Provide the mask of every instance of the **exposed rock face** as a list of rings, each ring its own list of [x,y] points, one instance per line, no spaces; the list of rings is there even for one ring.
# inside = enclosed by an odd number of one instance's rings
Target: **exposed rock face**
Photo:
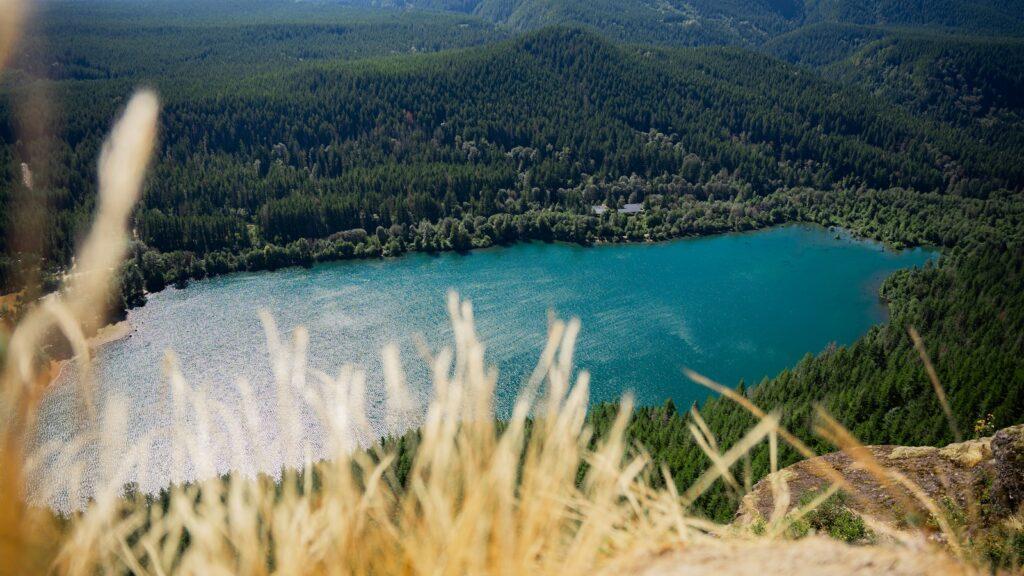
[[[997,517],[1005,517],[1021,510],[1024,505],[1024,423],[998,431],[994,436],[953,444],[943,447],[868,446],[867,450],[878,463],[899,473],[919,486],[928,497],[940,504],[947,502],[966,509],[981,502],[990,502],[996,505],[989,511]],[[778,472],[775,482],[784,483],[788,491],[787,511],[793,509],[804,495],[824,489],[831,483],[821,473],[823,464],[840,473],[856,491],[846,505],[858,513],[889,522],[901,520],[900,516],[915,511],[906,509],[908,504],[916,500],[912,494],[892,484],[885,485],[859,462],[842,451],[799,462]],[[744,499],[737,514],[737,523],[749,523],[758,518],[770,518],[774,511],[771,476],[756,483],[753,489]]]
[[[994,435],[991,442],[995,478],[993,488],[995,495],[999,502],[1011,512],[1018,510],[1024,502],[1024,424],[1001,430]]]
[[[791,512],[805,495],[822,490],[830,484],[822,470],[823,464],[842,475],[854,491],[844,505],[880,528],[897,532],[915,510],[916,495],[901,487],[886,470],[912,482],[938,506],[959,506],[963,510],[987,509],[978,522],[1001,523],[1024,503],[1024,424],[998,431],[993,437],[960,442],[943,447],[867,446],[871,459],[881,467],[888,481],[879,478],[879,470],[869,471],[864,458],[852,458],[848,453],[836,452],[794,464],[759,482],[744,499],[737,516],[738,525],[769,518],[776,512],[772,485],[785,488],[778,493],[780,506]],[[898,546],[885,538],[873,544],[852,546],[818,535],[794,541],[763,539],[722,539],[684,544],[644,554],[615,565],[607,574],[630,574],[636,576],[670,576],[728,574],[776,575],[831,574],[835,575],[886,574],[933,576],[939,574],[982,574],[977,568],[957,561],[937,543],[944,543],[941,533],[924,531],[912,537],[904,533]],[[988,506],[993,496],[1002,506]],[[978,524],[965,528],[971,530],[982,526]]]
[[[950,445],[944,448],[891,446],[887,445],[866,447],[872,457],[883,467],[897,471],[920,487],[935,502],[948,501],[964,508],[983,499],[979,491],[984,489],[984,478],[993,474],[993,458],[990,437]],[[893,482],[883,483],[860,462],[843,452],[836,452],[797,463],[777,472],[790,494],[786,512],[798,505],[802,496],[825,489],[831,482],[822,474],[822,464],[841,474],[854,489],[847,506],[855,511],[889,523],[901,523],[908,514],[924,512],[917,507],[916,497]],[[768,477],[758,482],[743,501],[737,515],[737,522],[747,523],[759,518],[770,518],[774,511],[772,479]]]

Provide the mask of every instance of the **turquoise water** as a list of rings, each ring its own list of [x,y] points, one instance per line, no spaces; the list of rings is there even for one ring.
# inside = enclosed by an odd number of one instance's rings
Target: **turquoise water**
[[[128,399],[131,442],[168,423],[167,385],[161,367],[165,349],[176,352],[187,381],[230,407],[239,403],[234,383],[241,376],[251,384],[265,417],[272,418],[274,396],[264,334],[256,311],[269,310],[285,335],[301,324],[310,330],[308,366],[334,375],[347,362],[367,369],[368,399],[379,412],[381,373],[379,350],[387,343],[396,342],[418,401],[424,401],[429,384],[416,344],[419,336],[433,352],[450,343],[444,293],[453,288],[473,303],[478,329],[490,361],[500,368],[498,406],[504,410],[534,363],[545,341],[548,310],[563,318],[578,317],[582,325],[575,362],[592,373],[592,400],[614,400],[630,389],[641,403],[659,403],[670,397],[683,407],[708,393],[684,378],[681,369],[686,366],[726,384],[759,381],[834,343],[849,344],[887,316],[876,294],[881,281],[894,270],[923,264],[935,254],[921,249],[894,253],[873,242],[855,241],[817,227],[787,226],[764,231],[654,244],[617,245],[586,248],[567,245],[525,244],[467,254],[413,255],[391,260],[332,263],[304,269],[225,276],[152,295],[147,306],[131,312],[132,336],[101,348],[96,357],[97,398],[101,404],[118,395]],[[67,369],[44,407],[40,433],[44,440],[70,437],[74,422],[73,369]],[[168,451],[166,440],[154,439],[155,459]],[[157,487],[168,480],[158,469],[150,481]],[[304,433],[316,438],[318,431],[308,425]],[[225,456],[217,468],[229,467]]]

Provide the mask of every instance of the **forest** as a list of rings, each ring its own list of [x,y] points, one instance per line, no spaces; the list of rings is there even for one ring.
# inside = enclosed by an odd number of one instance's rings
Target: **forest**
[[[813,71],[734,48],[644,48],[616,45],[589,31],[555,27],[486,46],[425,55],[323,60],[291,67],[282,59],[273,71],[236,79],[214,78],[220,65],[199,66],[186,81],[156,81],[165,102],[159,158],[135,219],[137,264],[126,270],[126,302],[140,302],[139,285],[155,288],[228,271],[265,269],[337,258],[396,255],[408,250],[456,250],[531,239],[582,242],[659,239],[777,224],[797,218],[785,199],[804,187],[840,194],[863,189],[943,194],[983,199],[1024,186],[1024,146],[1015,120],[986,127],[986,139],[968,139],[942,114],[916,115],[912,104],[880,98],[863,89],[826,80]],[[107,70],[109,77],[60,81],[53,89],[56,112],[33,120],[49,127],[47,139],[17,139],[10,103],[39,88],[42,81],[9,81],[0,111],[0,155],[6,159],[0,208],[9,231],[28,225],[45,232],[34,250],[18,245],[17,235],[3,240],[2,284],[13,289],[23,268],[42,262],[52,280],[65,268],[92,210],[99,138],[132,81],[162,76],[177,64],[135,57],[137,70],[112,61],[80,60],[81,69]],[[648,210],[637,218],[593,217],[591,206],[643,202]],[[396,30],[394,39],[421,15],[355,25]],[[1013,81],[992,87],[998,98],[1012,100]],[[479,42],[476,33],[449,39],[452,44]]]
[[[888,29],[880,27],[823,24],[807,27],[775,39],[765,47],[767,51],[785,60],[814,67],[826,75],[863,88],[884,100],[895,103],[909,112],[952,124],[978,138],[994,142],[1001,138],[1020,139],[1023,106],[1024,41],[1017,38],[994,38],[936,34],[932,32]]]
[[[456,13],[472,14],[510,29],[521,31],[562,24],[584,25],[600,30],[614,40],[647,44],[693,45],[719,44],[758,46],[788,32],[821,23],[827,23],[925,28],[990,35],[1021,35],[1024,31],[1024,19],[1019,4],[994,0],[934,0],[926,3],[901,0],[586,0],[383,0],[354,0],[359,5],[390,5],[406,8],[423,8]]]

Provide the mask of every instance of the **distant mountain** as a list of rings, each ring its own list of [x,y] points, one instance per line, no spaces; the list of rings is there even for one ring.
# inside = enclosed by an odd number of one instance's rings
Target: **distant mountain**
[[[870,43],[893,35],[895,31],[879,27],[838,23],[819,23],[804,26],[770,40],[762,48],[767,52],[789,62],[817,67],[834,64],[850,57]]]
[[[934,28],[941,28],[974,34],[1019,35],[1024,31],[1024,2],[1015,0],[806,0],[803,15],[803,23],[831,22],[876,25]]]
[[[464,14],[358,8],[335,3],[292,2],[281,0],[152,0],[146,2],[122,0],[48,0],[35,10],[31,31],[23,36],[11,67],[31,77],[59,80],[102,80],[129,79],[157,84],[170,81],[215,82],[326,60],[337,61],[443,50],[492,43],[510,35],[490,22]]]
[[[528,30],[550,25],[571,24],[591,26],[612,39],[643,43],[664,43],[678,45],[703,44],[759,44],[805,25],[823,23],[894,26],[948,30],[985,35],[1024,35],[1024,0],[930,0],[926,2],[905,0],[609,0],[351,0],[379,6],[409,7],[460,12],[474,14],[516,30]]]
[[[614,40],[651,44],[688,45],[729,44],[756,44],[774,34],[782,33],[792,27],[785,16],[798,8],[777,10],[772,4],[792,4],[791,0],[755,0],[747,3],[727,1],[717,2],[698,0],[692,2],[645,0],[352,0],[356,3],[367,2],[372,5],[462,12],[475,15],[517,31],[531,30],[553,25],[581,25],[591,27]]]
[[[430,56],[353,65],[320,65],[226,97],[196,98],[180,105],[179,117],[195,119],[166,133],[190,135],[191,142],[180,142],[181,149],[193,149],[196,141],[207,141],[211,152],[236,153],[237,137],[209,127],[230,126],[239,133],[259,134],[268,147],[280,141],[288,150],[303,150],[318,177],[330,178],[358,166],[373,170],[390,163],[440,162],[472,166],[479,183],[466,183],[466,195],[490,186],[512,186],[507,169],[528,171],[533,186],[550,191],[577,186],[587,174],[603,180],[636,174],[645,179],[682,173],[695,182],[708,182],[726,174],[758,195],[784,186],[807,185],[824,189],[845,184],[944,191],[955,180],[978,177],[1016,187],[1024,174],[1002,155],[1012,153],[962,141],[943,125],[915,118],[897,107],[769,57],[734,48],[656,49],[622,47],[579,29],[549,28],[497,45]],[[395,194],[406,194],[408,185],[396,182]],[[269,148],[258,152],[270,161],[276,153]],[[432,199],[443,197],[443,185]]]
[[[978,126],[986,136],[1007,132],[995,127],[1016,126],[1015,138],[1024,142],[1024,86],[1024,40],[999,40],[939,37],[905,34],[890,36],[868,44],[852,56],[829,68],[836,76],[868,89],[879,96],[905,107],[913,113],[930,115],[937,119],[965,127]]]
[[[1014,142],[1024,141],[1024,38],[978,38],[913,30],[842,24],[818,24],[804,27],[775,39],[763,46],[766,51],[784,60],[820,68],[824,76],[862,88],[915,114],[927,115],[962,128],[974,128],[973,134],[995,143],[1007,143],[1001,138],[1012,138]]]

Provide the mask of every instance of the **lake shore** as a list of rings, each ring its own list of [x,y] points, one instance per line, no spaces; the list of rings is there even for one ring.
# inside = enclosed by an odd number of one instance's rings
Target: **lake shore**
[[[126,318],[117,322],[106,325],[100,328],[91,337],[87,338],[86,342],[90,352],[94,351],[103,346],[120,340],[129,337],[133,330],[132,325]],[[40,371],[37,382],[45,382],[48,387],[53,385],[60,376],[66,362],[74,358],[68,359],[52,360]],[[16,309],[24,304],[20,300],[24,295],[24,290],[0,296],[0,308]],[[14,325],[6,325],[7,330],[13,330]]]
[[[101,327],[94,335],[86,340],[88,348],[91,353],[103,346],[129,337],[134,330],[129,320],[125,319],[118,322]],[[73,358],[58,360],[51,360],[46,368],[41,374],[41,380],[46,382],[48,388],[53,386],[61,375],[66,364],[74,360]]]
[[[106,344],[128,337],[132,331],[132,327],[129,321],[126,319],[115,323],[102,327],[91,337],[87,341],[90,350],[94,350]]]

